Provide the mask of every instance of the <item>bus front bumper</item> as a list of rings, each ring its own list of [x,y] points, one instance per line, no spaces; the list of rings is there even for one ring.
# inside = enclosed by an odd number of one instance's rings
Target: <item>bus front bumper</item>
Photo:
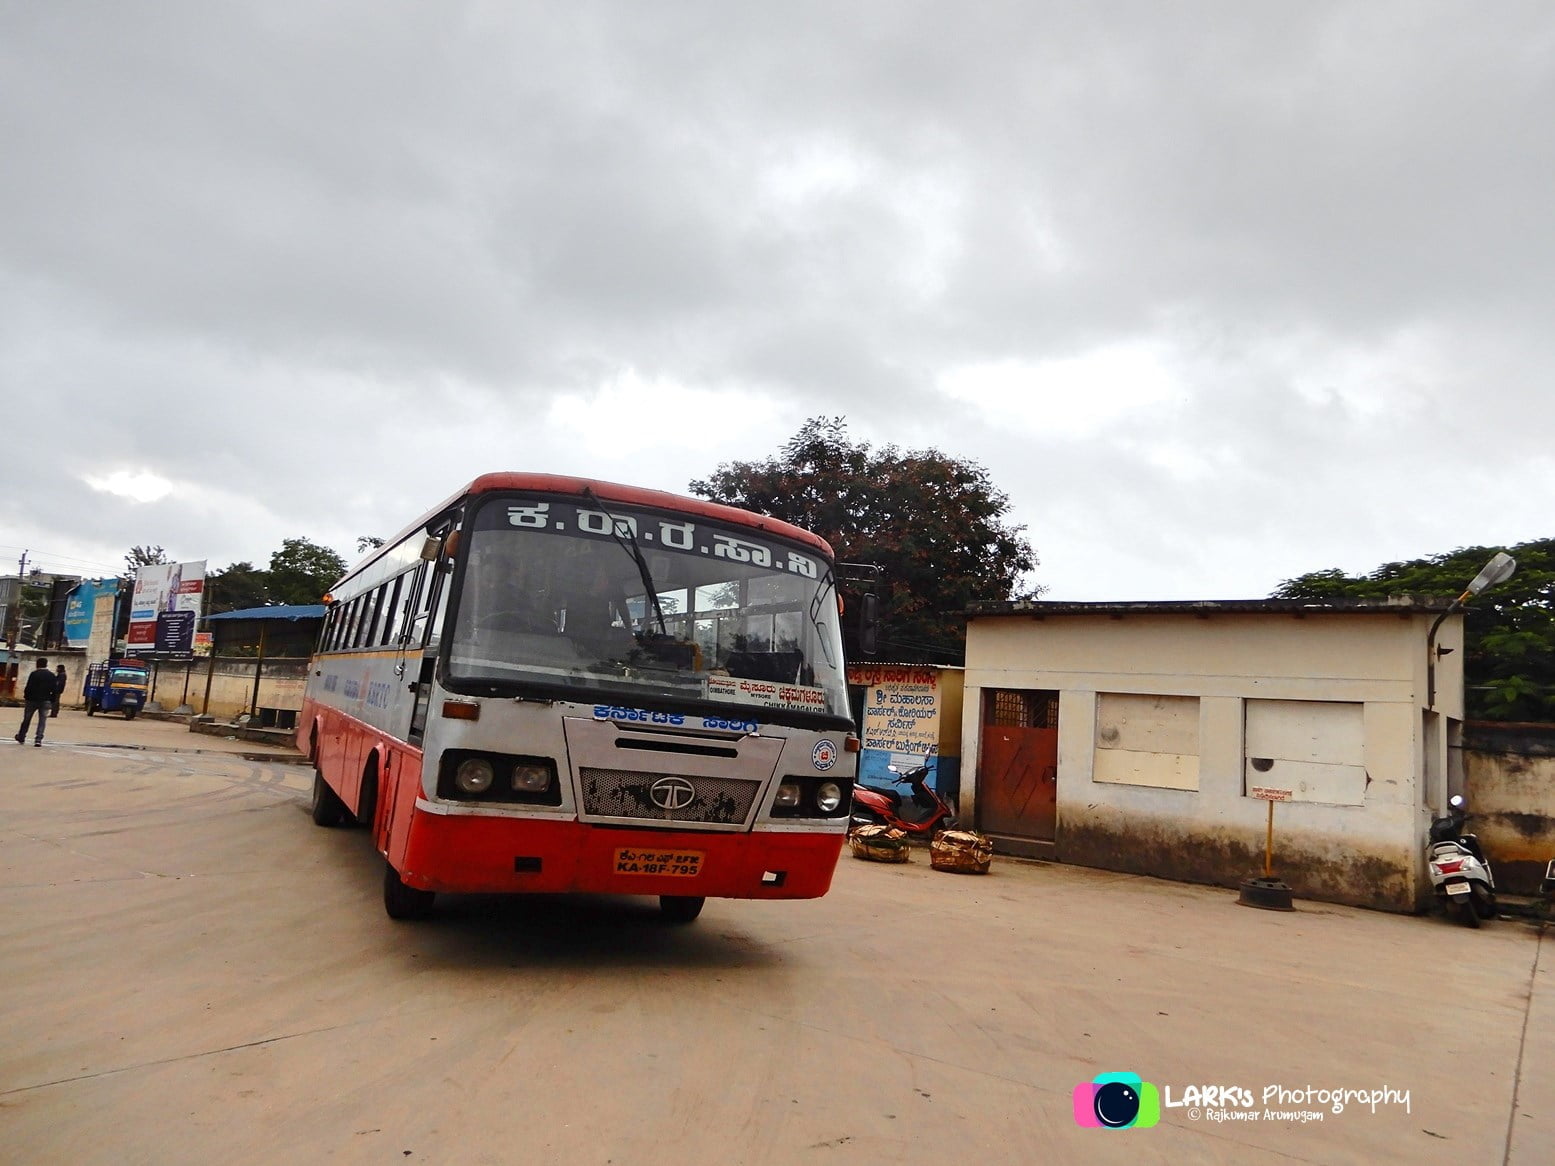
[[[580,822],[417,812],[412,818],[400,877],[408,886],[446,893],[589,893],[773,899],[817,898],[828,891],[844,839],[844,833],[749,832],[729,833],[647,830],[589,825]]]

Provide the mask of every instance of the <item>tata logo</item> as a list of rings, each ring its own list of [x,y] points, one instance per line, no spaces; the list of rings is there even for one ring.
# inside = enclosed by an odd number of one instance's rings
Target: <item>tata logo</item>
[[[685,808],[691,804],[696,795],[695,787],[688,779],[676,776],[669,776],[658,779],[650,786],[649,793],[652,802],[661,809],[668,811],[677,811]]]

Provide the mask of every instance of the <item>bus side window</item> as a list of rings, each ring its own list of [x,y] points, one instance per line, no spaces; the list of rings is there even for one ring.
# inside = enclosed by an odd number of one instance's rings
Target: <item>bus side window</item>
[[[376,608],[376,603],[381,601],[381,593],[375,590],[366,593],[362,598],[362,611],[356,634],[353,641],[353,646],[358,647],[370,646]]]
[[[359,597],[351,599],[347,602],[343,619],[340,637],[340,649],[346,649],[351,646],[354,630],[356,625]]]
[[[368,621],[372,598],[370,593],[364,593],[354,601],[355,609],[353,616],[350,640],[347,646],[354,648],[361,645],[364,624]]]
[[[426,562],[418,562],[408,574],[396,634],[396,644],[405,649],[415,645],[416,626],[420,610],[420,604],[425,584]]]
[[[378,587],[375,593],[376,597],[373,610],[373,617],[366,636],[365,641],[368,646],[377,646],[381,641],[381,632],[384,620],[385,611],[388,605],[389,585],[386,581]]]
[[[353,621],[353,627],[349,646],[353,648],[362,646],[364,626],[369,622],[372,597],[370,593],[365,593],[356,599],[357,609]]]
[[[392,643],[396,612],[403,576],[396,576],[390,583],[385,585],[387,593],[384,605],[383,616],[375,642],[386,645]]]
[[[429,651],[435,651],[440,642],[443,621],[447,610],[453,563],[449,560],[443,559],[434,565],[431,587],[431,599],[432,607],[427,624],[424,645]]]
[[[409,647],[413,649],[424,647],[427,637],[427,626],[428,610],[436,588],[437,580],[431,564],[423,563],[418,571],[419,579],[413,613],[407,630]]]
[[[420,646],[422,654],[419,664],[415,666],[417,679],[412,686],[415,694],[407,737],[413,743],[421,745],[429,712],[436,662],[434,651],[440,639],[440,621],[446,608],[448,560],[440,559],[434,562],[423,561],[418,567],[417,612],[407,629],[410,649]]]

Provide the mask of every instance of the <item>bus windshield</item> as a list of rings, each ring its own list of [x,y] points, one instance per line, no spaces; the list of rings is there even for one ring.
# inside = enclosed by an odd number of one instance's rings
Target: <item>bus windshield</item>
[[[654,697],[736,706],[745,719],[795,712],[847,718],[848,710],[836,592],[830,563],[812,547],[699,516],[559,498],[505,494],[488,497],[465,522],[448,649],[448,683],[453,690],[582,689],[581,699],[630,701]]]

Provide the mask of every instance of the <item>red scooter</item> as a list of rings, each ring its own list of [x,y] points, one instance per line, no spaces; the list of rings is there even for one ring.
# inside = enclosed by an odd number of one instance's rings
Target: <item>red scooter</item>
[[[955,828],[955,820],[952,808],[927,785],[930,768],[926,765],[893,776],[893,783],[911,786],[910,799],[895,790],[856,785],[853,794],[850,827],[881,823],[900,830],[911,836],[931,838],[942,830]]]

